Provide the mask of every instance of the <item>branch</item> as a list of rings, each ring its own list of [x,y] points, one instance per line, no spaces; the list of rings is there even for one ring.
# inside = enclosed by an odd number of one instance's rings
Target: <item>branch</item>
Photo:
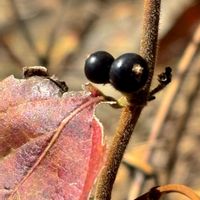
[[[125,150],[141,112],[144,107],[146,103],[149,90],[154,70],[154,66],[156,58],[156,52],[158,33],[158,27],[160,11],[160,0],[154,0],[156,1],[149,0],[145,0],[144,6],[145,10],[144,15],[144,20],[143,33],[141,45],[141,53],[145,60],[146,59],[149,65],[150,76],[147,84],[146,89],[135,95],[134,95],[133,99],[137,101],[133,101],[131,106],[125,107],[122,111],[118,127],[110,148],[108,154],[107,160],[100,176],[97,187],[96,196],[96,200],[111,200],[111,195],[112,189],[116,176],[117,172],[123,156]]]
[[[151,84],[151,81],[153,76],[154,68],[156,60],[157,47],[158,33],[159,20],[160,12],[160,6],[161,0],[153,0],[155,1],[149,0],[145,0],[144,3],[144,16],[143,31],[143,35],[141,41],[140,53],[143,58],[145,58],[148,63],[150,72],[149,79],[147,85],[147,89],[148,91]]]

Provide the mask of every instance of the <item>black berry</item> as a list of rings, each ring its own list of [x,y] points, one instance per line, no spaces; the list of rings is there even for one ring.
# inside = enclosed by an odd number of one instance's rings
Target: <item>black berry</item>
[[[84,67],[86,77],[92,82],[97,83],[106,84],[104,83],[109,83],[109,73],[112,62],[113,64],[114,59],[112,55],[107,52],[103,51],[97,51],[89,56],[86,60],[85,63],[85,69]]]
[[[148,78],[148,65],[147,63],[140,55],[132,53],[128,53],[124,54],[119,57],[112,63],[110,71],[110,81],[113,86],[118,90],[122,92],[129,93],[135,92],[142,88],[145,84]]]

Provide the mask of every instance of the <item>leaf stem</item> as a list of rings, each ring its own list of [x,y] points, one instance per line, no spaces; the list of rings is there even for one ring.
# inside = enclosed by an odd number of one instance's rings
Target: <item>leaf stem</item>
[[[104,168],[103,168],[98,182],[96,194],[96,200],[111,200],[111,194],[116,175],[125,151],[126,147],[127,146],[138,119],[143,108],[146,103],[152,78],[153,77],[154,67],[156,59],[156,53],[158,33],[158,29],[160,10],[160,0],[144,0],[144,17],[143,34],[141,42],[141,48],[140,52],[142,56],[146,59],[149,65],[150,76],[146,86],[144,90],[140,92],[133,97],[132,105],[127,107],[123,108],[117,129],[110,148],[109,150],[107,159]]]

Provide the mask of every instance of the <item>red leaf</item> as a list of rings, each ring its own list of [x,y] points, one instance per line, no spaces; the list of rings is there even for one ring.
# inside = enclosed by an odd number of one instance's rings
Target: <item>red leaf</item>
[[[19,80],[11,76],[0,82],[0,182],[0,199],[40,200],[64,200],[87,199],[89,193],[100,168],[101,167],[104,153],[104,147],[102,143],[102,134],[100,125],[94,117],[93,113],[97,103],[101,101],[103,97],[93,96],[88,92],[71,92],[62,94],[58,86],[53,82],[46,78],[34,77]]]

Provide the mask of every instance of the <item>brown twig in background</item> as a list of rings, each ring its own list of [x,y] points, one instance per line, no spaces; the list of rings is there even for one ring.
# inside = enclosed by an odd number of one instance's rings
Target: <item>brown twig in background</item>
[[[172,193],[179,193],[187,197],[191,200],[200,200],[199,196],[190,188],[184,185],[176,184],[167,184],[169,185],[165,185],[152,188],[150,191],[135,199],[136,200],[159,200],[163,194]]]
[[[60,8],[59,13],[57,17],[56,21],[53,28],[52,28],[48,41],[46,50],[43,56],[44,64],[46,66],[50,65],[49,64],[52,51],[55,45],[57,34],[60,28],[63,24],[64,18],[69,1],[70,0],[66,1],[67,0],[63,1],[62,2]]]
[[[150,77],[149,75],[148,86],[147,85],[146,90],[134,97],[137,101],[133,102],[132,106],[128,106],[123,109],[120,118],[118,127],[110,148],[108,154],[107,160],[99,178],[97,187],[96,196],[97,200],[111,200],[111,194],[114,181],[125,150],[134,129],[135,125],[146,102],[152,77],[153,77],[154,66],[156,58],[156,53],[158,33],[158,28],[160,12],[160,0],[150,1],[152,0],[144,0],[144,18],[143,33],[141,45],[141,52],[142,56],[146,59],[149,65]],[[143,102],[139,102],[140,98],[145,100]]]
[[[79,43],[77,47],[70,53],[64,56],[59,63],[58,66],[61,66],[61,73],[63,73],[63,71],[66,66],[66,65],[70,65],[70,63],[74,61],[75,58],[78,54],[83,46],[84,46],[85,38],[90,31],[92,27],[95,23],[99,17],[100,16],[96,13],[92,13],[86,22],[84,28],[77,31],[78,33],[78,39]]]
[[[190,188],[184,185],[176,184],[167,184],[169,185],[165,185],[157,187],[156,190],[160,192],[162,194],[166,193],[170,193],[174,192],[179,193],[184,195],[192,200],[200,200],[199,196]]]
[[[17,6],[15,0],[10,0],[10,3],[14,14],[21,29],[20,29],[23,34],[25,39],[26,39],[27,43],[37,59],[41,65],[43,64],[43,60],[37,49],[34,41],[29,30],[25,21],[21,19],[21,16]]]
[[[18,57],[9,45],[5,38],[1,37],[0,40],[0,45],[2,45],[4,49],[7,53],[11,59],[11,60],[15,62],[17,67],[22,68],[24,65],[25,67],[25,65],[22,60]]]
[[[148,148],[145,155],[144,156],[144,161],[149,162],[152,158],[157,139],[160,134],[167,116],[171,108],[179,90],[181,86],[185,76],[187,73],[189,69],[191,61],[193,60],[194,56],[198,50],[200,41],[200,25],[199,25],[196,30],[191,41],[188,46],[184,52],[183,56],[180,61],[178,65],[177,71],[177,75],[173,80],[171,84],[166,92],[165,99],[161,104],[158,111],[154,121],[150,135],[148,141],[149,145],[147,145]],[[129,199],[132,199],[138,196],[140,192],[145,180],[145,175],[140,172],[138,170],[132,183],[130,189]]]
[[[87,20],[86,19],[85,23],[83,27],[75,27],[76,32],[78,36],[78,46],[70,53],[64,56],[58,64],[59,68],[60,68],[58,73],[64,74],[62,72],[66,70],[66,66],[70,66],[71,63],[75,60],[77,56],[80,52],[85,43],[85,39],[89,33],[92,29],[94,25],[102,14],[102,10],[105,9],[105,5],[106,7],[109,0],[97,0],[97,3],[99,3],[98,8],[99,9],[95,12],[91,13]]]
[[[198,70],[198,73],[192,78],[195,83],[186,102],[186,107],[183,112],[184,114],[178,126],[175,137],[173,139],[172,144],[170,149],[170,153],[169,160],[167,166],[167,182],[169,182],[172,177],[172,173],[175,166],[176,161],[178,156],[178,148],[185,131],[184,131],[188,123],[188,121],[191,116],[196,98],[198,94],[198,91],[200,91],[200,70]],[[191,68],[194,70],[195,68],[199,69],[200,69],[200,65],[199,63],[195,63],[193,66],[194,68]],[[195,65],[196,64],[196,67]]]
[[[159,134],[164,124],[164,122],[175,99],[177,94],[188,71],[191,63],[194,57],[196,52],[198,51],[200,40],[200,25],[199,25],[196,30],[191,41],[188,46],[184,52],[183,56],[180,61],[178,65],[177,71],[177,75],[173,80],[172,84],[168,87],[168,91],[166,91],[165,100],[166,101],[162,101],[162,103],[155,118],[154,124],[152,128],[150,136],[148,142],[150,143],[149,148],[150,148],[145,156],[145,160],[149,160],[152,149],[153,149]]]

